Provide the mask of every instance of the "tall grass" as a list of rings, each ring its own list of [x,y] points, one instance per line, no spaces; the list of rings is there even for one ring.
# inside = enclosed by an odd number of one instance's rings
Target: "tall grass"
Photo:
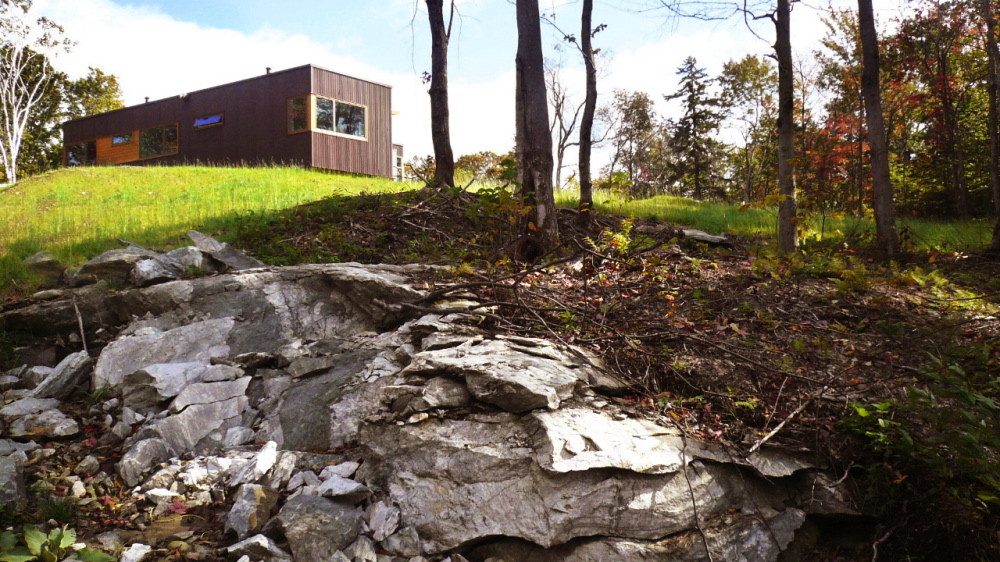
[[[76,265],[104,251],[121,246],[119,239],[154,248],[166,249],[190,243],[184,234],[192,228],[217,235],[224,240],[237,224],[263,212],[286,208],[332,195],[350,195],[365,192],[397,191],[409,186],[380,178],[356,177],[291,167],[236,168],[193,166],[189,167],[108,167],[63,169],[27,179],[0,191],[0,294],[29,281],[22,260],[43,249],[68,265]]]
[[[627,199],[608,192],[596,192],[594,206],[603,211],[635,217],[652,218],[706,231],[713,234],[733,234],[745,237],[768,240],[774,238],[777,228],[777,209],[756,207],[745,208],[714,202],[700,202],[688,198],[663,195],[647,199]],[[965,221],[937,221],[905,217],[896,222],[906,250],[960,252],[982,249],[989,244],[993,225],[990,221],[979,220]],[[800,240],[806,248],[835,245],[856,245],[869,243],[874,235],[874,222],[868,217],[856,217],[801,213],[799,226]],[[577,194],[563,191],[558,196],[560,205],[577,205]]]

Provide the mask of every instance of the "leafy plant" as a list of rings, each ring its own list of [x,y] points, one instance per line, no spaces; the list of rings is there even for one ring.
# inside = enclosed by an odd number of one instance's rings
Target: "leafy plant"
[[[21,537],[25,546],[19,545],[18,536],[9,530],[0,534],[0,562],[57,562],[71,558],[84,562],[113,562],[114,558],[106,553],[87,547],[79,549],[73,548],[78,536],[75,531],[64,526],[50,530],[47,534],[33,526],[26,526]]]

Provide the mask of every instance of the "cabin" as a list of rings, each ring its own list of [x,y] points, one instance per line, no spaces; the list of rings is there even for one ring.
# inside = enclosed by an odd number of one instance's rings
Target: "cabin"
[[[235,82],[69,121],[63,124],[64,163],[68,166],[129,164],[134,165],[156,164],[293,165],[390,178],[400,175],[403,148],[392,143],[391,87],[308,65],[304,65]]]

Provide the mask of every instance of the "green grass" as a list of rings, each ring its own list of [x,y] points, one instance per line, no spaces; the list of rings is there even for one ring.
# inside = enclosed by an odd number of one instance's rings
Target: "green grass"
[[[776,209],[755,207],[743,209],[737,206],[713,202],[700,202],[687,198],[663,195],[641,200],[627,200],[605,192],[597,192],[595,196],[595,205],[599,210],[635,217],[652,218],[706,231],[712,234],[732,234],[752,238],[770,240],[776,235]],[[906,249],[913,251],[965,252],[984,248],[990,242],[993,224],[988,220],[958,221],[938,221],[910,218],[898,219],[897,227]],[[806,248],[845,244],[849,246],[868,243],[873,238],[874,224],[870,218],[835,216],[801,215],[800,239]],[[558,196],[560,205],[576,206],[577,193],[560,192]]]
[[[26,179],[0,192],[0,295],[31,290],[32,282],[22,263],[25,258],[43,249],[68,265],[77,265],[109,249],[121,247],[119,239],[157,249],[167,249],[191,243],[184,234],[192,228],[226,239],[236,226],[264,213],[335,195],[397,191],[411,186],[380,178],[357,177],[289,167],[236,168],[193,166],[189,167],[108,167],[63,169]]]

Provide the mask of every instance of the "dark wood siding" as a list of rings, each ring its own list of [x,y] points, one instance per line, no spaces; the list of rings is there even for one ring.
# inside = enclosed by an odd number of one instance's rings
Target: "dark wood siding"
[[[366,107],[366,139],[360,139],[317,131],[312,131],[312,166],[334,169],[375,176],[392,177],[393,167],[391,113],[391,87],[358,79],[319,68],[313,67],[312,78],[312,92],[317,95]]]
[[[389,87],[307,65],[68,122],[63,125],[64,146],[87,140],[98,140],[98,163],[182,163],[287,164],[311,166],[366,175],[392,177],[393,163],[391,128],[391,91]],[[314,130],[291,134],[287,130],[287,100],[308,93],[366,107],[366,138],[362,139]],[[177,154],[137,160],[131,159],[125,151],[109,152],[110,136],[134,130],[138,142],[139,130],[177,122],[179,150]],[[223,125],[199,129],[193,127],[196,119],[218,113],[224,113]]]

